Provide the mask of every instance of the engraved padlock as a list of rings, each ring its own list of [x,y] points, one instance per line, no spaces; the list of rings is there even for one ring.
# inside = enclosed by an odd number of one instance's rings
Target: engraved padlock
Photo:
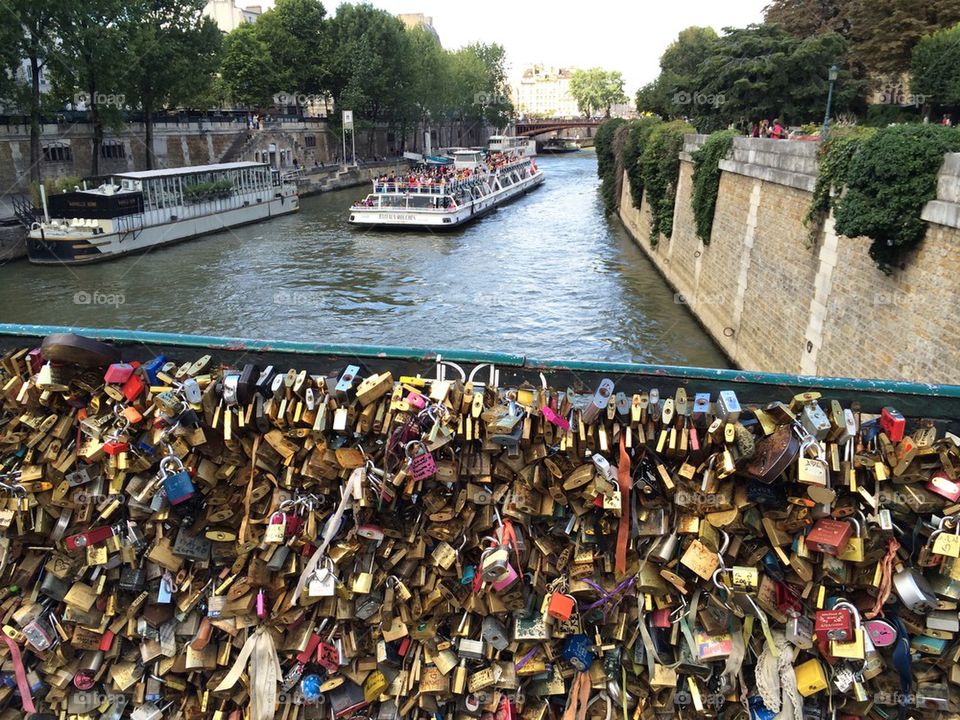
[[[409,471],[415,481],[423,481],[435,475],[437,468],[435,460],[423,442],[414,440],[406,444],[405,449],[405,454],[407,458]]]
[[[171,455],[163,458],[160,463],[160,471],[166,496],[171,505],[178,505],[193,498],[196,491],[189,474],[184,467],[183,463],[175,456]]]
[[[264,543],[279,544],[284,543],[287,520],[286,514],[276,510],[270,517],[264,535]]]
[[[495,546],[483,551],[481,558],[481,576],[484,581],[492,583],[502,579],[510,574],[511,568],[509,562],[509,554],[506,548],[502,546]]]
[[[837,602],[834,606],[834,610],[841,609],[848,609],[854,620],[852,633],[848,640],[831,640],[829,646],[831,655],[842,658],[863,660],[865,656],[865,635],[861,620],[860,613],[854,605],[848,602]]]

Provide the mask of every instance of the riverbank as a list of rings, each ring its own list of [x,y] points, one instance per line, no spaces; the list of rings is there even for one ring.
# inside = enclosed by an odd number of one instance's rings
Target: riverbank
[[[691,154],[703,144],[705,136],[688,135],[681,153],[671,236],[660,235],[658,244],[650,242],[651,210],[646,191],[640,208],[633,206],[628,175],[623,172],[617,212],[632,238],[733,363],[746,370],[794,374],[878,378],[931,382],[954,382],[960,359],[960,343],[950,314],[930,309],[954,306],[957,299],[956,279],[960,264],[955,248],[960,241],[960,155],[947,155],[939,176],[938,197],[927,205],[922,218],[928,222],[925,240],[889,276],[878,269],[869,255],[870,238],[837,236],[832,214],[814,239],[804,221],[818,174],[816,143],[737,138],[728,159],[720,160],[721,174],[710,243],[698,238],[692,204],[694,167]]]
[[[299,196],[304,197],[332,191],[341,190],[368,184],[381,175],[393,172],[399,174],[413,166],[410,161],[402,159],[394,159],[390,161],[363,163],[347,168],[336,166],[328,168],[316,168],[304,173],[298,184]]]

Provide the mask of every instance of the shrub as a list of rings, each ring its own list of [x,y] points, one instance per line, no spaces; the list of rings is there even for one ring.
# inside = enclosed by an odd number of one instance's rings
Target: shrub
[[[682,149],[684,134],[695,132],[691,126],[682,120],[659,124],[651,131],[640,161],[645,190],[652,212],[650,239],[652,245],[656,246],[661,233],[669,237],[672,233],[673,213],[679,170],[679,154]]]
[[[651,133],[662,120],[653,116],[647,116],[631,122],[629,128],[623,151],[623,158],[624,168],[630,181],[631,197],[634,207],[639,209],[642,203],[644,184],[640,160]]]
[[[851,161],[864,142],[876,133],[876,128],[844,127],[833,129],[819,148],[818,175],[811,203],[804,220],[810,231],[810,246],[814,245],[831,208],[835,209],[840,193],[847,183],[847,177]]]
[[[866,236],[872,239],[870,254],[881,270],[888,273],[900,262],[902,252],[920,243],[925,233],[926,224],[920,217],[925,204],[936,197],[937,175],[945,153],[960,151],[960,133],[956,129],[930,125],[903,125],[882,129],[866,141],[852,159],[847,174],[847,192],[836,205],[837,232],[849,237]]]
[[[692,154],[694,164],[693,181],[692,204],[697,234],[706,245],[710,243],[715,210],[719,190],[721,174],[719,162],[727,156],[733,146],[733,142],[738,133],[732,130],[725,130],[709,136],[704,145]]]
[[[617,129],[628,121],[621,118],[613,118],[605,121],[600,125],[594,139],[594,144],[597,156],[597,170],[598,176],[601,180],[601,193],[606,211],[611,213],[615,210],[617,201],[616,194],[616,174],[617,160],[614,149],[614,140]]]

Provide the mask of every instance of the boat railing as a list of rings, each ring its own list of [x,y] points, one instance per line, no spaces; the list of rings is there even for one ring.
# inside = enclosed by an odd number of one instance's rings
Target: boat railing
[[[482,179],[478,176],[469,179],[449,181],[442,184],[412,184],[405,182],[394,182],[394,183],[374,181],[373,185],[375,193],[384,193],[391,192],[409,194],[441,195],[454,193],[460,190],[470,188]]]

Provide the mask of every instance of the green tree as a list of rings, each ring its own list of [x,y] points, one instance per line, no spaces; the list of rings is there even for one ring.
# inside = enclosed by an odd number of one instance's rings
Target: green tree
[[[409,128],[413,128],[413,151],[420,147],[422,132],[430,123],[443,121],[448,104],[447,91],[452,81],[448,53],[442,48],[434,35],[421,27],[415,27],[407,31],[405,48],[406,58],[404,63],[409,79],[408,90],[403,99],[401,126],[401,138],[405,138]]]
[[[569,86],[570,93],[576,101],[581,112],[586,116],[590,117],[603,110],[606,118],[610,116],[611,105],[627,102],[627,98],[624,93],[624,81],[619,71],[609,71],[596,67],[586,70],[577,70],[572,73]]]
[[[41,72],[56,52],[55,28],[59,25],[58,19],[69,9],[69,0],[9,0],[1,5],[4,9],[3,24],[14,29],[15,42],[12,47],[18,58],[24,59],[28,66],[26,105],[30,119],[30,180],[37,185],[41,180],[41,147],[40,143],[42,102],[41,91]]]
[[[342,4],[329,23],[330,60],[328,71],[328,85],[338,110],[353,110],[355,127],[368,129],[368,152],[372,150],[374,124],[390,119],[394,109],[401,105],[406,86],[403,50],[406,44],[404,25],[389,13],[366,4]]]
[[[920,40],[912,51],[910,92],[915,96],[923,96],[930,102],[939,106],[960,107],[960,24],[937,32]]]
[[[93,141],[91,157],[90,174],[96,176],[100,174],[100,158],[105,126],[119,127],[122,123],[122,112],[126,104],[122,93],[118,92],[123,66],[115,61],[124,53],[125,42],[123,18],[126,4],[121,0],[73,0],[56,19],[57,50],[49,67],[54,87],[61,98],[75,105],[85,104],[93,129]]]
[[[841,36],[831,32],[800,40],[777,25],[752,25],[745,28],[728,28],[716,44],[714,50],[699,67],[696,82],[701,94],[691,105],[691,116],[724,126],[733,123],[746,123],[754,119],[779,117],[791,123],[812,122],[822,118],[829,87],[828,70],[833,63],[842,64],[847,45]],[[865,92],[865,84],[854,79],[849,71],[841,66],[834,94],[834,110],[841,112],[851,107]]]
[[[329,88],[329,65],[326,61],[329,49],[325,7],[319,0],[277,0],[275,7],[262,14],[254,24],[255,38],[267,48],[269,61],[273,67],[269,77],[274,91],[283,90],[294,94],[298,111],[302,106],[302,95],[320,96]],[[265,81],[259,81],[254,86],[253,92],[258,95]],[[259,56],[259,47],[254,54]]]
[[[801,39],[822,33],[834,32],[847,37],[851,31],[850,8],[855,0],[773,0],[764,10],[764,21],[769,24],[779,24],[790,33]]]
[[[697,75],[701,62],[712,53],[717,41],[717,34],[712,28],[692,26],[681,31],[675,41],[669,46],[660,59],[661,72],[657,79],[639,90],[636,97],[637,108],[639,112],[651,112],[666,118],[690,115],[690,104],[700,91],[697,85],[698,79]]]
[[[142,111],[144,118],[147,169],[154,168],[153,137],[153,114],[158,110],[185,104],[208,91],[219,62],[222,35],[214,22],[203,15],[204,0],[137,0],[127,5],[129,10],[125,29],[128,34],[127,56],[137,59],[125,66],[121,83],[127,102]]]
[[[272,58],[269,46],[260,37],[256,24],[243,23],[224,38],[223,51],[220,68],[220,75],[230,97],[235,103],[251,107],[270,104],[273,93],[285,86],[284,82],[278,79],[277,67]]]

